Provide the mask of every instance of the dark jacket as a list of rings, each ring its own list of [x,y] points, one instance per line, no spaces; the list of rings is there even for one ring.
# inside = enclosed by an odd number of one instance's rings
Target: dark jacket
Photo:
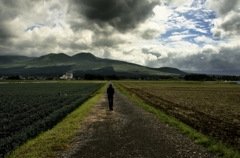
[[[109,86],[107,90],[108,97],[113,97],[114,93],[114,88],[111,86]]]

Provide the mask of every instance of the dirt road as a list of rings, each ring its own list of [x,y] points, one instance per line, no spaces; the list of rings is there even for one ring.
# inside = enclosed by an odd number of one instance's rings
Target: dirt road
[[[71,151],[63,153],[58,157],[71,158],[85,158],[124,157],[122,158],[131,157],[144,157],[150,158],[154,157],[161,158],[191,158],[213,158],[214,156],[203,148],[195,144],[189,139],[159,120],[156,116],[144,110],[138,105],[131,101],[117,90],[116,91],[114,102],[113,111],[109,111],[108,104],[106,96],[103,97],[96,106],[94,106],[89,116],[82,122],[81,121],[82,128],[79,132],[78,138],[71,144]]]

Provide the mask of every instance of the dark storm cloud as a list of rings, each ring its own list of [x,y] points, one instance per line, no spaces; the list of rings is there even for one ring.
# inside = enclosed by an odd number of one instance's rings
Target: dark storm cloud
[[[190,54],[180,55],[181,53],[176,50],[170,50],[169,48],[167,55],[165,55],[161,56],[161,55],[162,50],[158,50],[152,51],[153,49],[146,48],[142,48],[142,53],[155,55],[159,59],[155,60],[149,60],[145,61],[146,65],[150,67],[163,67],[165,66],[178,68],[182,70],[208,70],[213,72],[215,71],[219,71],[226,72],[229,70],[236,70],[240,71],[239,63],[240,59],[240,45],[236,45],[232,44],[227,44],[217,48],[215,47],[210,45],[206,45],[202,50],[197,53],[193,54]],[[157,54],[160,55],[160,56],[157,56]]]
[[[156,37],[156,35],[159,35],[159,31],[157,30],[149,29],[145,31],[144,31],[141,36],[142,38],[147,40],[152,39]]]
[[[221,24],[221,28],[225,31],[227,32],[230,31],[233,33],[231,34],[240,34],[240,13],[232,15],[229,19],[225,21]]]
[[[222,34],[221,34],[220,30],[223,30],[221,31],[226,32],[226,34],[231,34],[229,35],[236,34],[240,34],[240,1],[238,0],[223,0],[220,2],[217,0],[211,0],[213,1],[209,1],[210,5],[217,13],[217,14],[221,20],[214,26],[219,29],[218,31],[214,31],[213,34],[214,37],[221,37]]]
[[[37,3],[41,3],[41,1],[35,0],[31,0],[27,1],[25,0],[1,0],[0,3],[0,12],[5,12],[4,14],[0,14],[1,21],[4,20],[10,20],[16,17],[29,10]]]
[[[214,53],[214,50],[211,52],[210,48],[207,52],[190,55],[183,57],[172,58],[172,55],[167,56],[166,58],[158,59],[158,63],[162,63],[162,65],[166,64],[169,66],[187,70],[193,69],[212,70],[230,70],[228,69],[235,70],[240,70],[239,66],[240,54],[239,47],[237,47],[233,49],[225,48],[220,48],[222,49],[218,53]]]
[[[156,51],[149,51],[149,49],[147,48],[142,48],[142,53],[147,54],[151,54],[157,57],[160,57],[162,55],[158,52]]]
[[[239,5],[239,0],[225,0],[221,1],[221,3],[217,1],[215,2],[217,2],[219,6],[215,6],[218,11],[218,14],[223,15],[225,15],[229,12],[233,10],[233,8],[237,7],[238,3]]]
[[[8,1],[4,0],[2,1],[0,1],[0,39],[2,43],[3,41],[3,40],[8,38],[14,36],[11,32],[11,31],[8,27],[6,23],[7,21],[16,17],[17,16],[17,12],[16,11],[11,9],[14,5],[13,3],[12,5],[12,1]],[[9,13],[8,14],[4,14],[2,13],[6,11],[7,8],[9,11]],[[6,7],[10,7],[9,9]]]
[[[74,4],[79,8],[77,9],[79,14],[84,16],[88,20],[93,21],[96,23],[101,26],[105,24],[102,23],[106,23],[112,26],[121,32],[125,32],[126,30],[135,28],[138,24],[144,21],[153,14],[152,10],[158,3],[159,5],[159,1],[155,0],[151,1],[143,0],[83,0],[77,1],[79,0],[73,0]]]
[[[11,32],[11,31],[4,23],[0,23],[0,40],[6,39],[11,37],[15,37],[14,36]]]
[[[221,36],[221,31],[217,30],[219,31],[214,31],[213,33],[213,37],[220,38]]]
[[[118,45],[126,43],[127,41],[124,40],[119,38],[120,37],[109,36],[105,36],[97,35],[99,36],[94,36],[93,39],[92,46],[99,47],[117,47]]]
[[[35,2],[33,0],[28,2],[27,1],[19,0],[18,1],[14,0],[1,0],[0,3],[0,41],[2,38],[2,41],[12,37],[16,37],[13,30],[8,26],[8,22],[13,20],[17,17],[22,15],[22,13],[29,9],[33,6]]]

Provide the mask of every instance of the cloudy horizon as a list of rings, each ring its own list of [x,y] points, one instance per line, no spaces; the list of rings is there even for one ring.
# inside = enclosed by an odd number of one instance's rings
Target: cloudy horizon
[[[240,0],[179,0],[177,1],[169,0],[64,0],[0,0],[0,55],[21,55],[33,57],[37,57],[51,53],[64,53],[70,56],[82,52],[89,52],[98,57],[125,61],[149,67],[174,67],[183,70],[198,72],[223,72],[231,74],[240,75],[240,10]]]

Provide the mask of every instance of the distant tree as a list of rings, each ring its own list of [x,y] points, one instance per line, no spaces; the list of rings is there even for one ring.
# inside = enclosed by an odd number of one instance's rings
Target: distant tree
[[[20,80],[21,79],[20,76],[16,75],[15,76],[11,76],[7,78],[10,80]]]
[[[233,81],[239,81],[240,80],[240,76],[222,76],[222,80]]]
[[[211,76],[204,74],[192,74],[188,75],[185,75],[184,79],[188,81],[212,81],[216,80],[215,77],[216,76]]]
[[[102,75],[89,74],[85,74],[84,79],[87,80],[104,80],[105,77]]]
[[[93,80],[94,79],[94,75],[90,74],[85,74],[84,79],[87,80]]]
[[[119,80],[121,78],[119,77],[114,74],[115,75],[109,75],[105,77],[107,80]]]
[[[47,80],[54,80],[54,77],[50,76],[45,79]],[[36,79],[38,79],[37,77]]]

